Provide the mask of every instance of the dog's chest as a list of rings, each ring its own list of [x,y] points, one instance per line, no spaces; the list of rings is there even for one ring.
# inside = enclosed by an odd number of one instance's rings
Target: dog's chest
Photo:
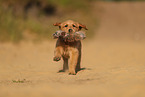
[[[63,56],[67,58],[69,58],[69,46],[67,45],[64,46],[64,51]]]

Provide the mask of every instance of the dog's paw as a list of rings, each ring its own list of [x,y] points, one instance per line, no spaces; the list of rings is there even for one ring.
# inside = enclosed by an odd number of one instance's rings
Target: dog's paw
[[[76,73],[69,73],[69,75],[76,75]]]
[[[69,75],[76,75],[76,74],[75,70],[74,72],[69,72]]]
[[[58,61],[62,58],[60,57],[54,57],[53,59],[54,61]]]

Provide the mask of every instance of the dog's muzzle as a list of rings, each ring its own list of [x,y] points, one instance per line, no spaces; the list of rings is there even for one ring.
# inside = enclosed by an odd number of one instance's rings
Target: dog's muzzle
[[[63,31],[59,30],[54,33],[53,36],[55,38],[63,37],[64,41],[72,42],[85,39],[86,37],[85,32],[81,31],[78,31],[74,33],[71,33],[71,30],[73,29],[69,29],[70,31],[70,33],[67,33]]]
[[[74,30],[71,29],[69,29],[68,32],[70,33]]]

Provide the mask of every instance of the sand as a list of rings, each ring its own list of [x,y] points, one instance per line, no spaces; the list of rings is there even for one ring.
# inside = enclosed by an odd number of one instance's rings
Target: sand
[[[7,43],[0,43],[0,97],[145,97],[145,92],[144,94],[145,86],[145,46],[144,35],[143,31],[145,31],[143,24],[145,24],[142,20],[144,19],[145,15],[141,9],[145,3],[100,3],[100,7],[102,7],[104,11],[102,11],[101,16],[100,26],[98,30],[97,28],[96,34],[93,39],[87,39],[83,41],[82,54],[82,60],[81,64],[82,70],[77,73],[77,75],[68,75],[68,73],[58,73],[59,70],[62,69],[62,60],[59,62],[53,62],[53,56],[55,44],[55,40],[53,41],[45,41],[38,43],[34,43],[30,41],[23,41],[19,44]],[[115,15],[119,15],[118,18],[114,18],[114,11],[116,13]],[[131,17],[133,15],[132,19],[128,18],[129,13]],[[121,20],[127,19],[127,23]],[[134,20],[136,24],[132,23],[131,20]],[[134,9],[132,12],[132,6]],[[121,8],[124,8],[123,12]],[[121,13],[124,16],[120,16]]]

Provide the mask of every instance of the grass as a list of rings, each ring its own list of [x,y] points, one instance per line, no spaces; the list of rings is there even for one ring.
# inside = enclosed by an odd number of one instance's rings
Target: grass
[[[29,82],[25,80],[27,79],[22,79],[24,80],[12,80],[13,83],[24,83]]]
[[[10,7],[6,8],[2,6],[2,0],[0,3],[0,42],[5,42],[9,41],[14,42],[16,43],[26,39],[28,38],[34,41],[36,41],[52,39],[52,33],[59,29],[58,28],[53,26],[53,23],[58,22],[62,22],[68,19],[72,19],[73,20],[78,21],[83,24],[86,24],[89,30],[87,32],[87,37],[89,37],[93,36],[94,28],[95,30],[97,25],[98,27],[98,21],[96,17],[92,14],[90,5],[89,4],[88,0],[81,0],[77,2],[75,2],[72,0],[46,0],[50,3],[51,1],[51,4],[57,5],[56,9],[57,8],[59,12],[55,14],[52,16],[47,16],[43,13],[39,14],[39,16],[35,15],[29,15],[27,19],[24,19],[22,14],[16,16],[14,13],[15,13],[12,7]],[[13,4],[15,4],[14,2],[16,2],[19,0],[14,0],[13,2]],[[36,38],[30,38],[34,36]],[[26,2],[30,0],[25,1]],[[27,35],[24,34],[28,33],[27,34]]]
[[[19,20],[14,19],[14,17],[12,15],[12,11],[10,10],[3,10],[1,7],[0,9],[0,23],[1,21],[0,26],[0,41],[6,41],[7,40],[16,42],[17,41],[21,39],[22,38],[22,34],[18,32],[20,32],[20,30],[19,23],[20,25]]]

